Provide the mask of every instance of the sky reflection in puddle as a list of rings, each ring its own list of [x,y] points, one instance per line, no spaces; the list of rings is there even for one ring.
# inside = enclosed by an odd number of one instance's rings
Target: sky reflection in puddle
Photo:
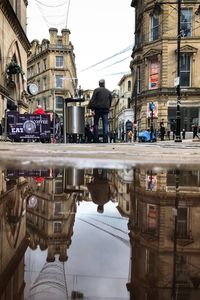
[[[199,200],[200,190],[200,170],[154,170],[142,168],[121,170],[111,169],[79,169],[71,168],[11,169],[0,170],[1,181],[1,199],[0,203],[1,231],[1,252],[0,294],[2,298],[7,300],[12,299],[12,295],[18,295],[19,299],[43,300],[64,299],[149,299],[153,300],[174,299],[200,299],[200,235],[199,230],[200,208]]]

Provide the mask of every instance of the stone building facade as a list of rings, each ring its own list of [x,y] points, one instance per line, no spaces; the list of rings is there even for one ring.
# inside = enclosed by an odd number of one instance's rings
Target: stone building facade
[[[135,8],[135,45],[132,52],[132,60],[130,66],[134,82],[136,87],[133,93],[133,102],[137,100],[137,121],[141,123],[141,129],[149,128],[150,124],[150,118],[148,112],[149,103],[153,102],[156,106],[156,111],[154,117],[154,127],[158,128],[162,119],[164,119],[164,126],[169,129],[173,130],[173,121],[176,120],[177,100],[177,95],[175,83],[177,76],[177,44],[178,22],[177,3],[174,1],[166,1],[138,0],[132,0],[131,6]],[[180,23],[181,35],[180,58],[180,76],[181,98],[180,111],[181,109],[181,130],[191,131],[194,123],[200,124],[200,78],[198,70],[198,66],[200,62],[200,45],[199,41],[200,35],[200,28],[199,23],[200,19],[199,12],[199,3],[196,1],[181,1],[181,14]],[[169,2],[172,2],[171,6]]]
[[[118,84],[119,88],[119,99],[118,104],[116,110],[117,127],[118,131],[118,139],[124,142],[124,141],[127,142],[128,140],[128,133],[131,129],[132,132],[132,126],[134,118],[134,112],[130,102],[131,98],[132,84],[132,75],[130,74],[125,74],[121,79]]]
[[[40,44],[38,40],[33,40],[31,43],[31,47],[30,54],[28,58],[28,84],[35,83],[38,87],[38,91],[37,95],[32,96],[29,98],[30,102],[30,112],[33,112],[39,103],[46,111],[55,112],[63,119],[63,103],[65,98],[70,98],[75,96],[77,91],[77,79],[76,70],[74,49],[72,44],[69,40],[70,31],[67,29],[62,29],[61,35],[58,35],[58,30],[55,28],[49,28],[50,39],[48,40],[44,38]]]
[[[27,62],[27,55],[30,48],[30,44],[26,35],[26,9],[28,4],[28,0],[22,0],[18,1],[12,0],[2,0],[0,4],[0,75],[0,122],[5,116],[5,111],[8,109],[13,109],[17,107],[17,110],[21,113],[28,111],[27,86],[26,78]],[[14,69],[12,67],[14,63]]]

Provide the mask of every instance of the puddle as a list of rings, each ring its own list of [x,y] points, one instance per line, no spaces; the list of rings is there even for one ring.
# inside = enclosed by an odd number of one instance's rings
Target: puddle
[[[119,169],[77,169],[73,167],[65,168],[28,168],[24,167],[20,169],[5,168],[0,170],[0,189],[1,194],[0,203],[0,234],[1,240],[0,247],[0,299],[62,300],[67,299],[104,299],[137,300],[200,299],[200,233],[199,229],[200,211],[200,170],[156,169],[143,168]]]

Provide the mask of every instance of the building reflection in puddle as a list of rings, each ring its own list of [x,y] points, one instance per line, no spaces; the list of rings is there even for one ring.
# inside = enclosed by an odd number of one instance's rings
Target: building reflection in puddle
[[[134,183],[131,190],[132,216],[129,221],[129,225],[131,246],[131,263],[130,282],[126,285],[130,293],[130,299],[147,299],[156,300],[179,299],[183,300],[188,299],[200,299],[200,250],[199,246],[200,238],[199,226],[200,212],[200,205],[199,201],[200,191],[200,184],[199,171],[164,171],[154,172],[151,170],[134,170]]]
[[[0,285],[0,299],[29,299],[33,300],[48,299],[135,299],[140,300],[196,299],[200,298],[200,261],[199,257],[200,245],[199,221],[200,213],[199,197],[200,189],[200,171],[135,169],[125,170],[91,169],[80,169],[70,168],[60,169],[44,168],[27,170],[3,170],[0,174],[0,182],[1,196],[0,205],[1,229],[0,233],[1,241],[0,258],[1,262]]]

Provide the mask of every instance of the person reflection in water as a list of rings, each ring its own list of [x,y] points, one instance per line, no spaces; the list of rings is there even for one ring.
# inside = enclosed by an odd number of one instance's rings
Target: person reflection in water
[[[93,172],[93,180],[89,183],[87,185],[88,191],[90,192],[91,196],[93,202],[98,205],[97,208],[97,212],[99,213],[103,213],[104,211],[104,205],[108,202],[109,202],[111,194],[110,189],[110,188],[107,177],[107,170],[105,169],[94,169]]]

